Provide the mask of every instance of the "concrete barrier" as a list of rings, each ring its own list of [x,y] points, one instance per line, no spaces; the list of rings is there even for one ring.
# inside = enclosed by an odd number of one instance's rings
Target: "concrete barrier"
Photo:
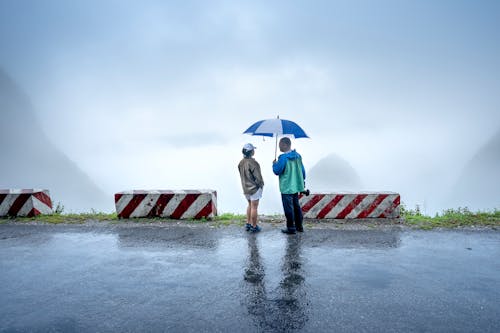
[[[117,213],[119,218],[142,217],[163,217],[177,219],[186,219],[190,218],[197,219],[213,217],[217,215],[217,193],[213,190],[179,190],[175,191],[165,190],[152,190],[148,191],[142,190],[134,190],[121,192],[115,194],[115,204]]]
[[[324,219],[322,218],[341,219],[374,218],[399,218],[400,214],[400,194],[393,192],[374,192],[352,193],[345,192],[343,193],[312,193],[308,196],[303,195],[299,195],[299,201],[305,218]]]
[[[24,216],[31,217],[43,214],[53,214],[52,203],[49,192],[48,190],[38,189],[0,189],[0,217],[11,216]]]

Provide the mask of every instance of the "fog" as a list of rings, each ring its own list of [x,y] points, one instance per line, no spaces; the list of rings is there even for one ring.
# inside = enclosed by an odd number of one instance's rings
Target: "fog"
[[[245,206],[237,169],[243,143],[250,142],[258,146],[255,157],[263,169],[265,184],[261,213],[281,212],[277,178],[271,172],[275,141],[241,134],[255,121],[278,116],[298,122],[311,138],[293,140],[293,145],[301,155],[310,177],[307,182],[309,189],[398,191],[407,207],[418,205],[428,214],[458,206],[480,209],[500,208],[500,146],[498,139],[500,128],[500,5],[497,1],[320,1],[312,3],[293,1],[210,1],[167,2],[163,1],[16,1],[0,1],[0,67],[3,79],[1,98],[0,188],[45,187],[70,211],[114,210],[113,193],[131,189],[215,189],[218,193],[218,207],[221,212],[244,212]],[[355,181],[344,181],[353,175]]]

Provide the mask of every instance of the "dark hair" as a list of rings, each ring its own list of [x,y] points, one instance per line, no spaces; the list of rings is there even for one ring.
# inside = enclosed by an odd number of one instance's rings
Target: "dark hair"
[[[288,146],[291,146],[291,141],[288,137],[284,137],[280,139],[280,143],[282,143]]]
[[[251,157],[253,153],[253,150],[249,150],[243,149],[242,150],[243,155],[247,158]]]

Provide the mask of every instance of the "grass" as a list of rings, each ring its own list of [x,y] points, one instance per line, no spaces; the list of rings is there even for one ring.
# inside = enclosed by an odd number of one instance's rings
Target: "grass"
[[[214,220],[219,221],[245,221],[246,219],[246,215],[241,214],[227,213],[222,213],[222,214],[215,217]]]
[[[422,214],[418,206],[413,210],[406,209],[402,204],[401,209],[401,216],[404,224],[422,229],[447,228],[452,228],[470,226],[481,226],[500,227],[500,210],[496,209],[492,211],[484,211],[472,212],[467,207],[463,208],[451,209],[444,210],[441,214],[437,213],[434,217]]]
[[[500,210],[471,212],[468,208],[449,209],[445,210],[441,213],[430,216],[423,214],[418,206],[414,209],[408,209],[403,205],[400,206],[402,224],[415,228],[423,229],[446,228],[452,228],[470,226],[500,227]],[[20,217],[0,219],[0,223],[4,223],[10,220],[18,222],[38,222],[55,224],[64,223],[84,223],[90,220],[100,222],[120,223],[120,221],[130,221],[138,223],[165,222],[172,221],[164,218],[136,218],[123,220],[119,219],[116,213],[105,213],[93,211],[86,213],[63,213],[63,209],[56,209],[55,213],[51,215],[41,215],[29,218],[25,217]],[[242,214],[228,213],[223,213],[215,217],[207,219],[205,218],[196,220],[194,219],[182,220],[186,223],[211,223],[216,226],[226,226],[234,224],[243,226],[246,220],[246,216]]]
[[[0,223],[4,223],[8,221],[25,222],[38,222],[55,224],[64,223],[84,223],[89,220],[96,221],[103,221],[119,223],[122,221],[131,221],[139,223],[146,223],[168,221],[172,221],[169,219],[156,217],[152,218],[134,218],[122,220],[118,218],[117,213],[105,213],[93,211],[86,213],[63,213],[62,209],[56,209],[54,214],[48,215],[40,215],[33,217],[11,217],[3,219],[0,219]],[[246,221],[246,216],[241,214],[228,213],[224,213],[213,218],[191,219],[182,220],[183,222],[190,223],[201,223],[212,222],[216,225],[242,224]]]
[[[229,213],[223,213],[211,219],[215,222],[215,226],[226,226],[234,224],[242,226],[246,221],[246,215],[241,214]]]
[[[33,217],[21,217],[9,218],[19,222],[33,222],[31,221],[50,223],[54,224],[65,223],[83,223],[89,220],[102,221],[117,221],[118,219],[117,214],[115,213],[89,212],[91,213],[81,213],[77,214],[73,213],[66,214],[62,213],[55,213],[51,215],[40,215]]]

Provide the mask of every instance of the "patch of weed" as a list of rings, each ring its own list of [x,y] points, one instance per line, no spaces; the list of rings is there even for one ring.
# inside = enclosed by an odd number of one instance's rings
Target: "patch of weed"
[[[224,213],[219,215],[214,218],[215,221],[239,221],[246,220],[246,215],[240,214],[228,213]]]
[[[423,229],[444,228],[452,228],[470,226],[500,226],[500,210],[496,209],[492,211],[484,211],[472,212],[466,207],[460,207],[456,209],[447,209],[440,213],[436,213],[434,217],[422,214],[418,205],[414,210],[408,209],[402,205],[400,208],[401,215],[405,224]]]

